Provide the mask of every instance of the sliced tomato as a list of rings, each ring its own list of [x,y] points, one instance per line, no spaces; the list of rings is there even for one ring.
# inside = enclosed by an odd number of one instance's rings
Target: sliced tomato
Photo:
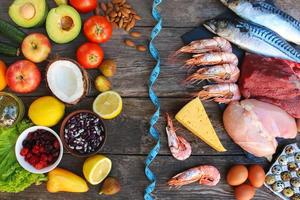
[[[90,12],[96,9],[97,5],[97,0],[70,0],[69,3],[78,11],[82,13],[85,13]]]
[[[85,43],[78,48],[77,53],[77,60],[82,67],[87,69],[91,69],[96,68],[102,63],[104,56],[103,50],[102,49],[98,44],[89,42],[87,43]]]
[[[110,22],[108,21],[106,17],[100,16],[92,16],[85,21],[83,30],[85,35],[88,39],[89,41],[97,43],[102,43],[106,42],[111,38],[112,32],[112,26]]]

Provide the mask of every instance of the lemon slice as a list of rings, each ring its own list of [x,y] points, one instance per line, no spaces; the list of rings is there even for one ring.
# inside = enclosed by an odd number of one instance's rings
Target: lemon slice
[[[93,106],[93,111],[98,114],[101,118],[106,119],[112,119],[116,117],[121,113],[122,109],[122,99],[120,95],[116,92],[112,91],[102,92],[94,101]]]
[[[108,158],[102,155],[97,155],[90,157],[84,162],[83,169],[83,173],[86,179],[90,184],[95,185],[96,185],[100,183],[107,177],[111,170],[112,164],[111,160]]]

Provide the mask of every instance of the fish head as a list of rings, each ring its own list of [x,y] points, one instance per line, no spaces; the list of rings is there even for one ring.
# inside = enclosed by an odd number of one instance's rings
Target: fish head
[[[210,19],[212,20],[208,20],[204,22],[203,26],[211,32],[218,35],[221,33],[225,32],[228,28],[229,24],[229,21],[225,19]]]
[[[248,31],[247,29],[242,22],[242,21],[235,19],[229,19],[223,18],[225,19],[212,19],[205,22],[204,22],[203,26],[211,32],[232,42],[233,41],[234,41],[237,36],[242,32],[246,32]]]

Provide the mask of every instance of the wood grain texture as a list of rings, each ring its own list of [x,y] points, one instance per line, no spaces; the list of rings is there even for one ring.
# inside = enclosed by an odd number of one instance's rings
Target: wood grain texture
[[[100,186],[92,187],[87,194],[70,194],[66,193],[52,194],[47,193],[44,185],[31,187],[23,193],[17,194],[8,194],[0,193],[0,200],[46,200],[50,199],[65,200],[73,199],[75,200],[110,199],[131,200],[142,199],[144,189],[148,183],[144,174],[144,164],[145,156],[154,145],[153,140],[148,136],[149,120],[154,109],[148,98],[147,86],[150,73],[155,63],[147,52],[141,53],[123,45],[123,40],[127,38],[128,34],[121,30],[115,30],[111,42],[101,45],[104,49],[106,58],[114,58],[118,63],[118,74],[112,78],[113,88],[121,94],[124,99],[124,110],[118,118],[105,122],[108,132],[108,139],[101,153],[107,154],[113,161],[113,170],[111,175],[118,177],[122,183],[122,192],[114,197],[101,197],[97,195]],[[224,129],[222,123],[222,114],[217,104],[208,101],[205,106],[209,116],[222,142],[228,151],[224,153],[218,153],[187,131],[176,122],[175,126],[180,127],[177,134],[184,135],[191,144],[193,149],[192,157],[184,162],[176,161],[171,157],[167,143],[165,131],[165,120],[162,115],[157,126],[161,134],[162,147],[158,158],[151,167],[158,176],[158,186],[154,193],[155,199],[171,200],[178,199],[190,200],[199,199],[209,200],[228,199],[234,199],[233,190],[225,183],[224,178],[226,172],[231,165],[237,163],[262,163],[267,169],[270,165],[263,159],[247,159],[241,149],[231,141]],[[165,0],[160,8],[164,19],[163,30],[155,42],[160,52],[162,59],[161,74],[155,88],[162,103],[162,113],[167,112],[174,116],[191,98],[191,93],[199,90],[201,85],[197,87],[186,87],[182,83],[187,74],[186,70],[181,68],[183,62],[188,56],[174,60],[171,55],[182,45],[180,36],[208,19],[223,13],[227,9],[217,0]],[[223,178],[218,186],[211,188],[199,186],[194,184],[177,189],[170,189],[165,183],[170,177],[183,170],[201,164],[213,164],[220,169]],[[143,36],[137,43],[147,44],[151,29],[154,24],[150,13],[152,0],[128,0],[136,9],[143,19],[137,25],[136,30],[142,32]],[[82,34],[71,43],[63,45],[53,44],[53,51],[50,60],[57,56],[75,58],[76,48],[86,40]],[[300,7],[299,0],[277,0],[276,3],[283,9],[300,20]],[[77,159],[66,153],[60,166],[81,174],[83,159]],[[88,96],[76,106],[67,108],[67,113],[80,109],[91,109],[93,100],[98,93],[93,87]],[[22,99],[28,107],[33,100],[39,96],[51,94],[43,82],[38,90],[32,94],[22,95]],[[9,20],[7,9],[13,0],[2,0],[0,6],[0,18]],[[278,199],[265,188],[258,190],[255,199]],[[44,27],[24,30],[28,33],[37,32],[45,32]],[[89,74],[92,80],[101,73],[97,70],[90,70]],[[9,64],[18,59],[0,56]],[[295,140],[286,140],[281,142],[278,151],[282,150],[283,145]],[[42,72],[46,68],[47,62],[38,65]],[[48,0],[50,7],[54,6],[53,0]],[[92,14],[82,15],[84,20]],[[6,40],[0,37],[1,42]],[[54,130],[58,130],[58,125]]]
[[[231,165],[237,163],[249,164],[247,163],[254,163],[240,156],[229,156],[225,157],[219,156],[214,159],[206,156],[193,156],[185,162],[176,161],[171,156],[159,156],[155,161],[152,167],[157,175],[158,179],[157,189],[154,194],[154,199],[169,200],[181,200],[179,199],[190,200],[200,199],[207,200],[215,200],[234,199],[232,188],[226,184],[225,177],[226,172]],[[127,200],[137,200],[142,199],[143,192],[145,187],[148,183],[145,178],[143,171],[144,167],[144,156],[127,156],[109,155],[113,162],[113,167],[110,175],[120,178],[122,189],[120,193],[112,197],[102,197],[98,195],[98,193],[100,186],[90,186],[89,193],[79,194],[63,193],[51,194],[46,191],[45,184],[38,186],[32,186],[25,192],[17,194],[6,194],[2,193],[0,197],[3,200],[21,199],[24,200],[48,200],[52,199],[61,200],[92,200],[96,199]],[[176,174],[189,168],[205,164],[213,164],[220,170],[222,179],[219,184],[214,187],[201,186],[196,183],[182,187],[178,189],[172,188],[166,185],[167,180]],[[64,155],[64,162],[60,163],[60,167],[70,170],[78,175],[82,175],[82,164],[84,159],[80,158],[76,159],[69,155]],[[265,187],[257,191],[255,198],[257,200],[279,199],[273,195]],[[261,162],[256,162],[264,165],[267,163]]]

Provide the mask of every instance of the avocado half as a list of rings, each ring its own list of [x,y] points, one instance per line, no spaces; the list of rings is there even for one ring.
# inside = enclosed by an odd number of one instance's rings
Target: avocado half
[[[12,20],[19,26],[26,28],[36,27],[44,24],[46,17],[48,13],[48,8],[47,1],[45,0],[16,0],[10,5],[9,10],[9,15]]]
[[[80,33],[82,24],[80,15],[73,7],[66,5],[61,5],[59,6],[51,9],[47,17],[46,22],[46,30],[50,39],[59,44],[67,43],[75,39],[79,34]]]

